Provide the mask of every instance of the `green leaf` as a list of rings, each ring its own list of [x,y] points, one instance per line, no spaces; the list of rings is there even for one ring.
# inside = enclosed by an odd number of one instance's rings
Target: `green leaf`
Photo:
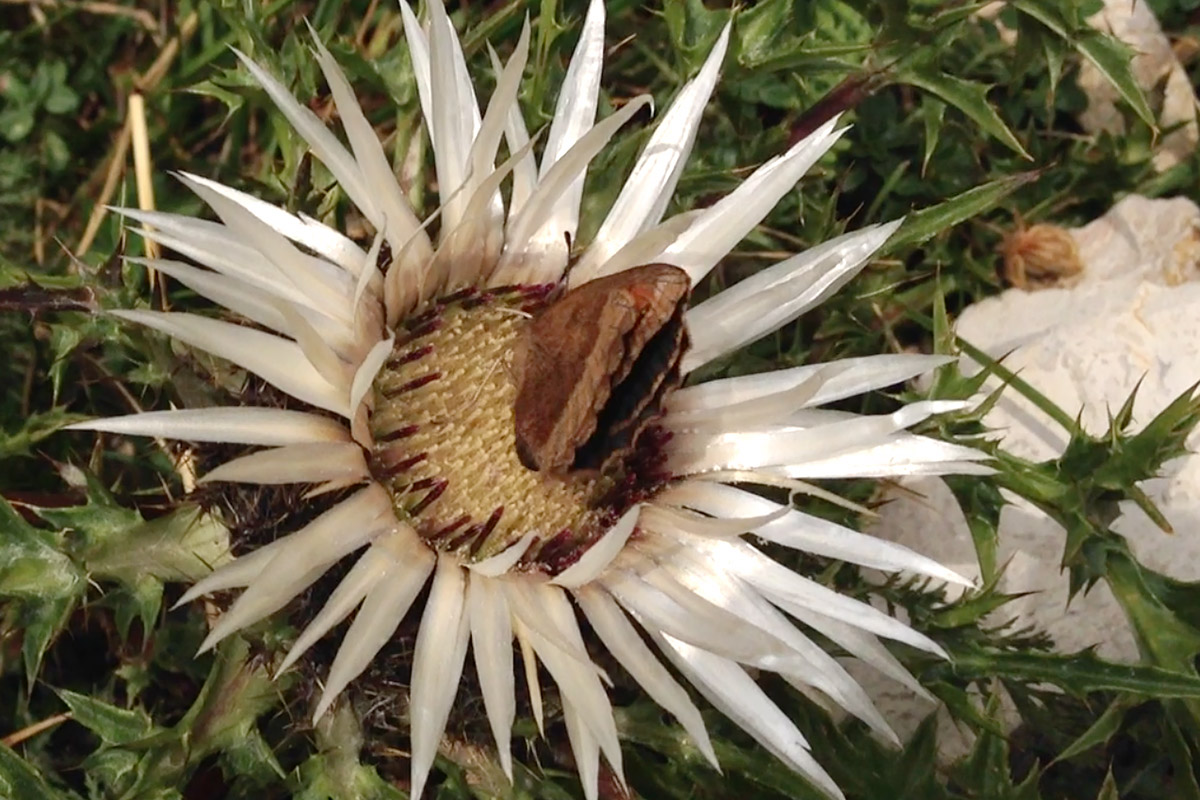
[[[790,0],[768,0],[744,8],[736,17],[736,28],[740,45],[738,52],[738,61],[752,68],[767,61],[775,56],[781,37],[787,32],[792,16]]]
[[[295,774],[299,788],[291,796],[293,800],[328,800],[332,798],[362,798],[366,800],[409,800],[409,796],[380,776],[374,767],[356,764],[348,774],[332,768],[322,754],[310,758],[298,767]],[[505,777],[505,788],[514,797],[525,797],[526,795],[515,793]],[[517,774],[521,774],[519,765],[515,765]],[[491,796],[500,797],[505,795],[498,792]]]
[[[148,789],[131,794],[130,790],[137,785],[139,779],[145,772],[148,760],[144,753],[124,747],[112,747],[104,746],[90,753],[81,766],[93,788],[91,792],[93,797],[117,797],[122,798],[134,796],[141,800],[148,797],[161,797],[162,788],[156,789]]]
[[[933,352],[938,355],[951,356],[957,355],[957,349],[954,344],[954,334],[947,311],[945,300],[945,291],[942,283],[939,279],[936,285],[936,290],[933,300],[932,318]],[[943,371],[939,370],[938,376],[939,382]],[[942,397],[942,394],[935,394],[936,397]]]
[[[476,25],[460,33],[462,47],[465,54],[470,54],[480,49],[488,42],[494,42],[503,28],[507,27],[511,28],[511,38],[514,42],[517,37],[516,28],[526,7],[521,3],[507,3],[501,6],[490,8],[485,16],[480,19]],[[553,7],[556,3],[542,4]],[[582,23],[576,19],[577,25]]]
[[[947,476],[944,480],[951,489],[961,508],[972,510],[966,517],[983,580],[989,582],[998,574],[999,524],[1002,509],[1007,503],[994,482],[959,476]]]
[[[80,800],[79,796],[68,789],[57,787],[48,782],[41,773],[6,745],[0,743],[0,796],[6,800]]]
[[[140,620],[144,633],[153,630],[161,608],[164,589],[161,581],[148,575],[130,582],[123,582],[121,586],[104,594],[103,603],[113,610],[118,633],[122,640],[128,641],[130,627],[135,618]]]
[[[43,600],[49,597],[70,594],[76,589],[82,577],[73,563],[60,549],[58,538],[49,532],[33,528],[20,518],[8,503],[0,499],[0,596],[32,600]]]
[[[1200,651],[1200,632],[1178,616],[1158,597],[1151,580],[1155,574],[1141,565],[1131,556],[1115,553],[1109,555],[1106,578],[1113,594],[1124,610],[1138,639],[1139,649],[1147,661],[1174,670],[1193,670],[1193,660]]]
[[[221,762],[229,773],[237,775],[250,782],[265,785],[284,778],[286,774],[278,761],[273,749],[257,728],[251,726],[242,730],[236,742],[225,743],[222,747]]]
[[[33,85],[17,75],[10,75],[0,87],[0,94],[7,102],[6,104],[13,107],[33,104],[37,100]]]
[[[1046,62],[1051,90],[1051,100],[1054,94],[1061,80],[1065,59],[1067,53],[1061,40],[1046,36],[1041,36],[1041,41],[1043,48],[1043,56]]]
[[[748,747],[729,737],[721,737],[713,734],[712,744],[726,777],[739,776],[743,786],[753,786],[755,791],[741,796],[768,796],[779,795],[800,800],[828,800],[805,779],[775,759],[762,757],[761,751],[753,747]],[[657,754],[660,760],[681,767],[694,765],[703,769],[704,759],[690,739],[680,735],[677,727],[665,724],[661,710],[648,703],[613,710],[622,740],[635,744],[638,751]],[[661,794],[646,795],[656,797]]]
[[[83,573],[62,550],[60,538],[51,532],[35,528],[24,521],[7,502],[0,498],[0,596],[13,599],[24,627],[22,650],[27,680],[32,684],[39,670],[42,657],[50,643],[64,627],[71,613],[86,591],[86,583]]]
[[[273,682],[262,659],[249,657],[249,647],[241,637],[231,637],[217,647],[217,657],[201,691],[184,716],[172,729],[153,729],[134,744],[144,755],[137,765],[137,774],[125,794],[130,797],[155,796],[150,793],[165,787],[183,786],[196,768],[210,756],[217,756],[231,773],[245,776],[251,783],[260,784],[267,780],[279,780],[285,775],[272,748],[264,740],[257,726],[259,716],[279,703],[293,677],[288,673]]]
[[[549,66],[551,52],[557,39],[563,35],[567,29],[565,25],[559,23],[557,18],[558,4],[557,0],[540,0],[539,7],[533,27],[533,40],[530,56],[530,60],[533,66],[532,81],[527,90],[527,96],[535,109],[541,109],[545,103],[545,97],[547,90],[547,81],[551,73]]]
[[[359,760],[359,754],[364,742],[362,726],[354,712],[345,704],[338,704],[318,722],[315,729],[317,753],[300,766],[295,775],[301,789],[292,796],[297,800],[324,800],[329,797],[346,798],[402,798],[399,792],[382,780],[374,768],[362,765]],[[477,791],[499,796],[512,788],[497,761],[494,767],[498,780],[479,780],[472,782]],[[479,770],[473,770],[473,777],[479,777]]]
[[[1161,721],[1164,732],[1165,748],[1173,766],[1172,794],[1173,800],[1200,800],[1200,783],[1198,783],[1193,752],[1178,721],[1172,716],[1167,716]]]
[[[1006,594],[995,590],[995,582],[1001,573],[995,572],[993,582],[977,591],[937,612],[930,619],[930,625],[943,629],[950,629],[979,623],[984,617],[1007,604],[1023,597],[1025,593]]]
[[[986,132],[1026,159],[1032,158],[987,100],[988,86],[944,73],[922,71],[907,65],[898,71],[897,77],[899,81],[928,91],[965,114]]]
[[[189,86],[186,91],[201,96],[210,97],[222,103],[225,107],[227,120],[243,107],[245,103],[245,95],[240,92],[233,91],[210,80],[204,80]]]
[[[177,726],[175,733],[191,742],[190,757],[197,761],[208,754],[239,747],[252,730],[259,715],[277,705],[293,674],[288,673],[273,681],[262,660],[249,658],[249,648],[244,639],[234,637],[226,640],[218,648],[218,658],[197,700]],[[272,770],[283,774],[277,763]]]
[[[1116,782],[1110,768],[1106,774],[1104,781],[1099,792],[1096,797],[1096,800],[1120,800],[1120,796],[1118,791]]]
[[[85,592],[81,586],[76,593],[69,596],[48,597],[23,604],[21,620],[24,624],[23,639],[21,652],[28,684],[32,686],[40,668],[42,659],[51,643],[66,626],[77,604]]]
[[[39,517],[57,528],[71,531],[75,549],[84,553],[104,542],[119,538],[140,524],[143,520],[136,511],[120,506],[89,476],[90,490],[87,505],[63,507],[36,507],[32,509]]]
[[[1009,769],[1009,750],[1006,737],[985,729],[978,737],[970,754],[956,769],[956,778],[972,788],[974,795],[989,798],[1011,798],[1013,787],[1012,779]],[[1000,719],[1001,691],[997,682],[992,682],[983,714],[994,723],[999,725]]]
[[[699,69],[724,25],[729,20],[729,12],[725,10],[710,10],[702,0],[682,0],[664,5],[663,14],[673,48],[682,59],[684,77]]]
[[[1018,10],[1034,18],[1069,43],[1092,62],[1144,122],[1151,127],[1156,127],[1154,116],[1133,74],[1132,67],[1133,50],[1112,35],[1099,32],[1085,25],[1073,26],[1072,21],[1064,17],[1062,6],[1057,0],[1012,0],[1011,5]]]
[[[1096,747],[1106,744],[1118,733],[1125,718],[1130,709],[1146,701],[1142,698],[1121,693],[1105,710],[1088,729],[1055,756],[1053,764],[1069,760]]]
[[[937,147],[944,121],[946,104],[934,98],[926,98],[921,105],[921,114],[924,130],[924,145],[921,169],[921,174],[926,175],[933,154]]]
[[[966,690],[959,686],[940,680],[925,684],[926,688],[945,706],[951,717],[955,720],[967,723],[976,730],[987,730],[999,736],[1005,736],[1005,729],[1003,725],[984,713],[979,707],[977,694]]]
[[[1110,457],[1098,467],[1093,479],[1099,487],[1114,489],[1129,486],[1135,482],[1156,476],[1165,462],[1188,453],[1187,440],[1200,421],[1200,395],[1194,385],[1184,392],[1161,411],[1136,434],[1125,436],[1119,435],[1128,425],[1132,412],[1132,393],[1123,411],[1113,422],[1107,437],[1111,450]]]
[[[970,218],[997,207],[1000,202],[1018,189],[1037,180],[1041,172],[1031,171],[1008,176],[975,187],[937,205],[911,213],[897,233],[891,237],[880,251],[881,256],[923,242]]]
[[[65,408],[60,407],[30,414],[22,420],[20,429],[10,435],[0,429],[0,459],[28,454],[34,446],[59,430],[65,425],[83,418],[83,415],[68,412]]]
[[[34,109],[27,107],[10,107],[0,111],[0,135],[10,142],[18,142],[26,138],[33,129],[35,121]]]
[[[92,537],[92,545],[81,550],[80,555],[91,572],[100,577],[114,579],[134,586],[144,577],[151,576],[161,581],[194,581],[206,575],[215,568],[231,560],[228,529],[214,516],[203,512],[199,506],[188,504],[179,507],[169,514],[146,522],[140,521],[131,525],[121,524]]]
[[[75,692],[59,688],[56,692],[71,711],[73,720],[87,728],[98,736],[104,744],[113,745],[128,744],[142,739],[150,735],[156,730],[156,726],[144,711],[123,709]]]
[[[66,114],[74,110],[78,105],[79,97],[69,86],[63,83],[58,83],[51,88],[43,103],[44,108],[50,113],[57,115]]]
[[[1088,650],[1070,655],[1030,652],[983,652],[956,654],[953,665],[954,672],[961,677],[975,679],[997,676],[1029,682],[1047,682],[1076,694],[1098,691],[1121,691],[1161,698],[1200,698],[1200,677],[1156,666],[1125,664],[1103,661]]]
[[[43,163],[48,170],[54,173],[60,172],[69,164],[71,157],[69,147],[64,139],[56,131],[48,130],[43,133],[41,144]]]
[[[1078,422],[1025,380],[983,351],[964,339],[956,337],[956,344],[965,354],[1004,381],[1006,386],[1010,386],[1028,400],[1037,408],[1062,426],[1066,431],[1074,436],[1082,432]]]

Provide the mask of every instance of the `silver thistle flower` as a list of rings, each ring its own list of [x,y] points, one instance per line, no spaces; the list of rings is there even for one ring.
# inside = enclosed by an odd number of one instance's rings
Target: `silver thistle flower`
[[[203,266],[159,258],[145,263],[255,324],[254,328],[187,313],[113,312],[239,365],[312,408],[308,411],[243,406],[151,412],[75,425],[80,429],[264,447],[214,469],[206,481],[314,484],[314,492],[358,488],[304,528],[227,563],[193,586],[182,601],[230,588],[246,589],[215,624],[202,650],[283,607],[340,560],[365,550],[290,650],[282,669],[354,613],[313,714],[318,719],[387,642],[430,580],[413,657],[411,688],[412,795],[421,795],[471,646],[487,715],[505,771],[512,776],[511,729],[515,714],[514,638],[520,650],[535,716],[541,724],[539,661],[558,686],[567,730],[587,798],[596,798],[600,755],[621,776],[621,750],[602,674],[587,654],[577,614],[646,693],[677,718],[708,761],[718,764],[697,707],[645,640],[705,697],[771,752],[835,797],[841,792],[809,754],[804,737],[760,689],[744,667],[773,671],[801,689],[815,689],[889,739],[895,737],[860,686],[803,631],[810,628],[919,693],[921,686],[879,642],[882,636],[944,657],[939,645],[886,614],[783,567],[742,537],[747,533],[780,545],[873,568],[968,583],[931,559],[736,488],[734,482],[800,489],[804,479],[982,472],[979,452],[907,433],[906,428],[955,404],[922,401],[880,418],[823,410],[822,404],[906,380],[944,362],[936,356],[882,355],[701,383],[664,395],[655,431],[638,442],[653,471],[625,462],[619,473],[548,475],[523,468],[514,450],[513,374],[505,366],[529,316],[561,281],[574,287],[648,263],[673,264],[698,283],[844,133],[832,121],[758,169],[734,191],[709,208],[662,220],[725,57],[729,28],[659,122],[594,240],[572,255],[587,164],[650,98],[640,97],[595,123],[603,50],[604,5],[592,0],[538,164],[516,100],[529,48],[528,22],[507,66],[496,62],[497,87],[481,115],[457,37],[440,3],[432,2],[426,27],[401,6],[442,199],[436,242],[409,205],[343,73],[318,40],[315,52],[335,101],[349,148],[260,66],[238,55],[378,234],[368,251],[336,230],[196,175],[179,176],[222,221],[126,209],[122,213],[144,225],[141,234]],[[680,363],[685,374],[792,321],[850,280],[899,223],[846,234],[774,265],[685,311],[691,345]],[[385,242],[392,256],[385,272],[376,266]],[[512,155],[496,167],[501,138]]]

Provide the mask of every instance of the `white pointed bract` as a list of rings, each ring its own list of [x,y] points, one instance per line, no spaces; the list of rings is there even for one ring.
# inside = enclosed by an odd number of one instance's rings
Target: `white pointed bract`
[[[511,778],[516,669],[523,670],[538,727],[543,724],[539,664],[557,685],[566,728],[586,797],[597,797],[601,756],[621,780],[621,754],[604,674],[589,658],[578,617],[636,682],[679,721],[705,758],[718,765],[698,708],[664,663],[779,758],[836,797],[838,788],[810,756],[804,737],[757,686],[744,667],[773,671],[805,690],[816,689],[887,737],[892,734],[856,682],[805,633],[814,631],[914,690],[918,684],[880,641],[887,638],[944,657],[935,642],[870,606],[838,594],[767,557],[743,535],[877,569],[966,584],[964,579],[926,557],[763,498],[730,482],[799,488],[801,478],[986,472],[979,452],[907,433],[906,428],[955,404],[916,403],[888,416],[866,417],[818,408],[822,404],[903,381],[944,362],[935,356],[884,355],[700,383],[665,399],[659,476],[649,489],[597,516],[580,502],[583,490],[528,477],[521,490],[497,497],[497,460],[511,459],[511,424],[490,427],[479,402],[512,382],[503,362],[509,343],[479,360],[406,375],[404,364],[520,331],[519,304],[495,310],[484,325],[454,339],[471,312],[443,319],[443,340],[402,354],[436,297],[464,290],[537,299],[567,271],[588,163],[649,98],[636,98],[615,114],[597,114],[603,51],[604,5],[592,1],[537,168],[516,97],[529,46],[528,26],[507,68],[494,56],[497,89],[482,116],[456,34],[437,0],[424,27],[403,2],[404,27],[444,204],[432,239],[393,178],[384,152],[336,62],[318,41],[314,51],[336,102],[347,146],[275,78],[244,55],[238,55],[377,233],[367,247],[334,230],[198,176],[180,175],[222,221],[122,209],[148,237],[194,261],[142,260],[258,327],[184,313],[114,312],[244,367],[313,410],[237,407],[152,412],[74,425],[78,429],[268,447],[213,469],[206,481],[315,484],[314,492],[359,487],[301,529],[221,566],[186,593],[184,601],[219,590],[245,588],[206,638],[204,648],[281,608],[339,561],[363,551],[285,659],[285,668],[345,619],[353,617],[314,712],[319,717],[408,619],[419,622],[411,678],[412,788],[416,797],[427,782],[470,647],[502,768]],[[672,263],[701,280],[844,133],[833,121],[757,170],[733,193],[704,210],[662,219],[693,142],[728,44],[728,25],[702,68],[662,116],[616,202],[569,274],[572,286],[645,263]],[[895,222],[846,234],[766,269],[687,311],[693,345],[682,363],[689,372],[794,320],[850,280],[897,227]],[[427,418],[389,420],[388,436],[405,437],[420,425],[447,425],[432,444],[443,470],[476,467],[452,501],[439,496],[456,474],[413,475],[405,490],[429,489],[417,504],[380,475],[402,473],[422,458],[395,463],[380,446],[380,399],[436,379],[457,384]],[[438,529],[424,513],[455,503],[469,512]],[[563,513],[579,535],[560,547]],[[384,239],[392,251],[386,273],[376,266]],[[497,166],[501,137],[511,153]],[[411,608],[428,586],[423,608]]]

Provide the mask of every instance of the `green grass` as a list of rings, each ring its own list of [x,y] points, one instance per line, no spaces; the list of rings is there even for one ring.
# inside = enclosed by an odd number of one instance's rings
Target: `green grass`
[[[221,536],[183,495],[170,450],[142,440],[94,450],[95,437],[54,431],[80,416],[213,403],[234,383],[216,364],[94,312],[139,304],[199,305],[175,284],[160,290],[118,256],[142,248],[110,214],[88,233],[97,204],[136,205],[133,177],[120,143],[132,93],[144,93],[158,208],[201,214],[200,204],[167,173],[186,168],[362,233],[326,174],[237,64],[231,45],[253,55],[324,112],[326,96],[302,21],[311,22],[351,77],[365,109],[394,154],[419,136],[417,98],[396,7],[390,2],[7,4],[0,5],[0,535],[0,737],[21,734],[0,748],[0,798],[396,797],[406,769],[404,730],[374,716],[365,733],[343,712],[312,731],[304,719],[313,680],[305,669],[271,682],[265,666],[292,629],[283,618],[198,659],[191,657],[206,627],[201,608],[166,609],[221,549]],[[1081,23],[1095,3],[1013,0],[999,18],[1021,34],[1018,53],[999,42],[994,24],[970,16],[979,4],[922,0],[764,0],[739,10],[730,55],[677,196],[677,209],[702,206],[833,112],[855,127],[715,273],[716,287],[848,228],[910,215],[883,256],[823,308],[713,368],[723,375],[906,348],[954,352],[948,322],[960,308],[999,291],[997,244],[1016,218],[1070,225],[1090,220],[1127,193],[1199,196],[1196,158],[1160,175],[1148,162],[1155,133],[1121,47]],[[765,687],[809,735],[816,755],[852,798],[1200,798],[1194,763],[1200,759],[1200,590],[1147,570],[1109,527],[1118,500],[1142,500],[1134,484],[1181,451],[1200,406],[1184,397],[1136,436],[1126,430],[1129,408],[1115,414],[1110,435],[1090,438],[1058,411],[1073,440],[1061,459],[1036,465],[996,452],[996,476],[950,482],[968,517],[988,584],[949,606],[922,584],[868,584],[852,568],[815,561],[806,566],[843,591],[897,605],[955,656],[951,664],[896,651],[977,740],[969,757],[939,766],[937,728],[928,721],[902,750],[891,750],[770,680]],[[1007,599],[995,587],[1000,487],[1022,494],[1064,526],[1063,579],[1076,591],[1106,581],[1129,618],[1144,657],[1137,666],[1112,665],[1090,653],[1058,654],[1039,633],[997,624]],[[649,702],[620,680],[614,690],[631,786],[645,798],[815,797],[815,792],[717,714],[706,714],[725,773],[719,778]],[[649,90],[661,108],[701,61],[730,12],[713,1],[610,2],[602,110]],[[531,130],[547,123],[583,10],[580,1],[466,3],[453,17],[485,98],[491,89],[485,42],[507,57],[527,12],[535,23],[531,63],[521,99]],[[451,725],[438,798],[489,796],[506,790],[471,703]],[[560,744],[539,741],[531,719],[518,719],[518,797],[564,798],[581,795]],[[1129,131],[1122,137],[1084,135],[1074,119],[1086,102],[1074,79],[1083,58],[1101,64],[1121,92]],[[586,241],[647,134],[643,120],[591,169],[581,237]],[[1195,0],[1152,1],[1169,36],[1200,36]],[[971,439],[982,430],[977,415],[959,415],[927,426],[941,437]],[[223,515],[230,527],[277,525],[251,497]],[[969,397],[978,382],[946,368],[934,383],[940,397]],[[1001,692],[1014,699],[1024,724],[1006,739],[997,717]],[[384,700],[397,694],[383,664],[357,691]],[[431,164],[423,163],[412,180],[414,200],[429,213]],[[854,400],[853,411],[887,411],[896,398]],[[858,482],[834,488],[867,502],[877,487]],[[848,511],[814,502],[819,513],[846,518]],[[1017,379],[1005,391],[1031,391]]]

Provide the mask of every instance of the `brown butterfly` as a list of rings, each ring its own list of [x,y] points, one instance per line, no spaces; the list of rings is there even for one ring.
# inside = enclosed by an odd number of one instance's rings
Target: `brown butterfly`
[[[566,293],[531,320],[515,348],[513,364],[517,387],[515,410],[516,450],[524,467],[559,475],[574,470],[599,470],[632,447],[644,425],[659,412],[663,397],[680,383],[680,360],[689,342],[683,321],[691,286],[687,272],[666,264],[650,264],[593,280]]]

